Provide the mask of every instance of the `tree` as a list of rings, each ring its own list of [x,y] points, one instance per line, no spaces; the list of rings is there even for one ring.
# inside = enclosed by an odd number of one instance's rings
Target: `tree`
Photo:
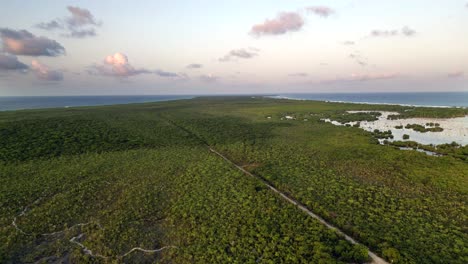
[[[389,260],[390,260],[391,263],[399,263],[401,257],[400,254],[396,248],[390,247],[391,248],[387,248],[382,251],[383,257]]]

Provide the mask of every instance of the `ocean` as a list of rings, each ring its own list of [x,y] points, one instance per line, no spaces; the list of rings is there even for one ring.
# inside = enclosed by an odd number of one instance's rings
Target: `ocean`
[[[16,97],[0,97],[0,111],[12,110],[29,109],[51,108],[83,106],[114,105],[119,104],[140,103],[151,102],[166,101],[184,99],[189,99],[195,97],[192,95],[145,95],[135,96],[130,96],[46,96]]]
[[[468,107],[468,91],[466,92],[428,92],[406,93],[326,93],[278,94],[271,97],[276,98],[283,98],[303,100],[317,100],[322,101],[345,102],[359,103],[378,104],[396,104],[400,105],[423,106],[450,107]]]
[[[285,98],[301,100],[312,100],[342,102],[367,103],[374,104],[394,104],[424,106],[449,107],[468,107],[468,92],[439,92],[435,93],[423,92],[417,93],[300,93],[290,94],[286,93],[282,94],[256,95],[254,96],[266,96],[274,98]],[[52,108],[84,106],[111,105],[119,104],[138,103],[165,101],[194,98],[196,95],[134,95],[130,96],[55,96],[7,97],[0,97],[0,111],[27,109]]]

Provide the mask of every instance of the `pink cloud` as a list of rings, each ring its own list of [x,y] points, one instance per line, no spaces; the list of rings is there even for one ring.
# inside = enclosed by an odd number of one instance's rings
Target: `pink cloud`
[[[35,74],[38,79],[49,81],[62,81],[63,79],[63,73],[59,71],[49,69],[49,67],[43,64],[36,60],[31,61],[31,68]]]
[[[248,59],[258,56],[258,52],[259,50],[254,48],[250,48],[248,49],[243,49],[231,50],[229,53],[222,57],[218,59],[219,61],[224,62],[229,61],[234,58]]]
[[[128,59],[126,55],[118,52],[113,55],[110,55],[106,57],[103,64],[95,65],[91,67],[90,74],[99,74],[107,76],[124,77],[135,76],[133,75],[152,73],[152,72],[146,69],[140,68],[142,69],[136,69],[130,64]]]
[[[448,74],[447,77],[452,78],[459,78],[464,76],[464,72],[462,71],[456,71],[458,72],[453,72]]]
[[[310,6],[312,7],[308,7],[305,9],[309,12],[322,17],[328,17],[334,13],[336,12],[332,9],[328,7],[324,6]]]
[[[183,73],[177,73],[166,71],[160,69],[154,70],[150,70],[143,68],[136,68],[130,64],[127,56],[122,53],[118,52],[113,55],[110,55],[105,58],[102,64],[94,64],[88,68],[88,73],[92,75],[99,75],[117,77],[124,78],[142,74],[154,74],[160,77],[173,79],[174,80],[185,80],[189,79],[187,75]]]
[[[302,17],[298,13],[294,12],[283,12],[278,14],[276,18],[272,19],[266,19],[263,23],[259,24],[253,26],[250,33],[255,36],[270,35],[280,35],[289,32],[299,31],[304,25],[304,21]]]
[[[3,43],[3,50],[8,53],[16,55],[35,56],[57,56],[65,54],[65,48],[60,44],[54,40],[49,39],[45,37],[38,37],[29,32],[25,30],[13,30],[6,28],[0,28],[0,37]]]

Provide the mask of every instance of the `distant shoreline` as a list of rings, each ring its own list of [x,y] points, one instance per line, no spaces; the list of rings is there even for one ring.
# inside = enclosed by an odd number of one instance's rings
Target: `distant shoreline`
[[[416,107],[420,107],[439,108],[457,108],[464,109],[468,108],[467,106],[451,106],[429,105],[423,105],[394,103],[372,102],[362,102],[348,101],[330,100],[308,99],[294,98],[283,96],[263,96],[266,98],[276,99],[281,100],[281,99],[286,100],[308,101],[318,101],[330,103],[335,103],[356,104],[377,105],[394,105],[399,106]]]
[[[368,104],[371,105],[393,105],[415,107],[458,108],[464,109],[468,108],[468,92],[408,92],[406,93],[302,93],[278,93],[274,95],[269,95],[265,97],[276,99],[303,100],[309,100],[339,103]]]
[[[208,95],[204,94],[196,95],[112,95],[108,96],[104,95],[96,96],[12,96],[0,97],[0,111],[10,111],[25,110],[59,108],[101,106],[119,105],[141,103],[148,103],[189,99],[204,97],[257,97],[264,98],[328,102],[335,103],[366,104],[371,105],[393,105],[411,107],[452,108],[468,109],[468,92],[454,92],[440,93],[420,92],[418,93],[336,93],[332,94],[316,93],[292,94],[267,93],[263,94],[220,94]],[[420,96],[422,103],[411,103],[417,101]]]

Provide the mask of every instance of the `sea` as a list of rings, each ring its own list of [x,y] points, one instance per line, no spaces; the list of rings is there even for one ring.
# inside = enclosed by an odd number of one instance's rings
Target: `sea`
[[[15,110],[30,109],[53,108],[64,108],[82,106],[115,105],[120,104],[140,103],[166,101],[185,99],[190,99],[194,97],[193,95],[129,95],[127,96],[24,96],[0,97],[0,111]]]
[[[263,94],[254,96],[264,96],[272,98],[283,98],[299,100],[315,100],[322,101],[343,102],[377,104],[391,104],[421,106],[448,107],[468,107],[468,91],[466,92],[429,92],[407,93],[305,93]],[[52,108],[58,108],[84,106],[111,105],[135,103],[155,102],[195,98],[198,95],[130,95],[128,96],[29,96],[7,97],[0,97],[0,111],[27,109]]]

